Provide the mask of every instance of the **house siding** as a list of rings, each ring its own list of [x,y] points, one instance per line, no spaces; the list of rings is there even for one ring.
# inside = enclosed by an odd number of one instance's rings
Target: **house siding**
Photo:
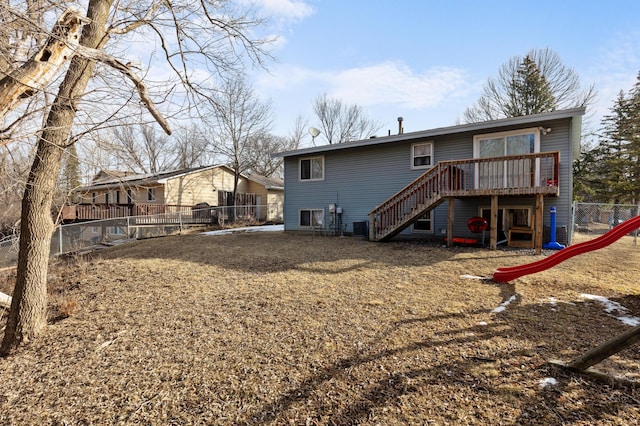
[[[473,139],[475,135],[543,126],[553,129],[549,134],[540,136],[540,151],[560,151],[560,196],[556,198],[545,198],[544,224],[549,224],[549,206],[556,206],[558,226],[567,226],[571,215],[571,192],[572,136],[572,117],[521,125],[499,126],[489,129],[355,147],[310,154],[285,155],[285,201],[284,222],[286,231],[301,231],[310,229],[299,225],[300,209],[323,209],[325,214],[325,224],[332,229],[332,216],[328,211],[328,204],[335,204],[343,208],[342,221],[344,231],[353,233],[353,222],[368,221],[368,213],[425,171],[411,169],[411,144],[423,142],[433,142],[433,165],[441,161],[473,158]],[[490,197],[456,199],[455,205],[454,236],[474,236],[467,228],[467,219],[479,215],[481,207],[490,205]],[[299,159],[318,156],[324,156],[324,181],[299,181]],[[447,201],[432,211],[433,234],[440,237],[447,226]],[[499,206],[528,205],[535,209],[535,197],[499,197]],[[412,226],[402,231],[404,235],[412,233]]]
[[[128,204],[127,191],[128,187],[123,184],[116,189],[112,188],[103,188],[91,190],[80,194],[80,203],[94,203],[93,194],[96,193],[95,203],[106,203],[105,195],[108,195],[108,204],[116,204],[116,191],[120,192],[120,204]],[[151,203],[152,204],[164,204],[165,199],[162,185],[156,185],[151,186],[139,187],[131,187],[131,202],[135,204]],[[148,188],[154,188],[154,192],[155,200],[151,201],[148,200]]]
[[[265,219],[266,221],[278,223],[282,223],[284,219],[283,217],[284,201],[284,191],[281,190],[277,191],[269,191],[267,195],[267,216]]]
[[[328,204],[335,204],[343,208],[342,223],[346,225],[346,232],[352,232],[353,222],[368,221],[368,213],[377,205],[404,186],[408,182],[422,174],[424,170],[410,170],[410,143],[404,142],[401,148],[389,144],[369,147],[365,152],[358,148],[336,151],[324,155],[325,166],[324,181],[299,181],[298,170],[299,158],[285,158],[285,230],[305,230],[299,226],[299,209],[323,209],[325,213],[325,224],[332,222],[328,210]]]
[[[192,205],[205,202],[212,206],[218,206],[218,191],[225,191],[229,192],[233,191],[234,175],[231,171],[225,168],[220,167],[200,172],[168,179],[165,185],[165,189],[167,204]],[[239,192],[246,192],[247,184],[246,179],[240,178],[238,189]]]
[[[284,190],[280,189],[268,189],[262,184],[249,180],[247,187],[247,192],[255,194],[257,198],[260,197],[260,206],[258,206],[258,215],[257,219],[261,221],[278,222],[282,222],[283,218]]]

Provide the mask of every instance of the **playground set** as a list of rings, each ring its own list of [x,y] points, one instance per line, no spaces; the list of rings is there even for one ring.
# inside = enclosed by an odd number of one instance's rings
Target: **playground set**
[[[499,268],[494,272],[492,280],[497,283],[506,283],[522,276],[539,272],[550,268],[572,257],[602,248],[607,246],[640,227],[640,216],[636,216],[616,226],[606,233],[595,239],[566,247],[559,247],[553,244],[555,239],[552,232],[551,244],[548,248],[556,248],[560,250],[550,256],[538,261],[518,266]],[[615,337],[568,363],[555,360],[550,361],[551,364],[598,377],[608,379],[606,375],[594,370],[590,370],[590,367],[623,350],[635,344],[640,342],[640,324]],[[555,228],[553,219],[551,229]]]

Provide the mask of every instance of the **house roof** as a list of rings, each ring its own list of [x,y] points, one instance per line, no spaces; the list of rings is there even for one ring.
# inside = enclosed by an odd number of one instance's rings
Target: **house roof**
[[[471,123],[406,133],[380,137],[372,137],[368,139],[306,148],[291,151],[287,151],[274,154],[274,157],[289,157],[367,146],[389,143],[447,135],[475,131],[480,131],[499,127],[524,125],[529,124],[552,120],[575,117],[584,115],[587,110],[583,107],[575,108],[525,116],[507,118],[496,120],[475,123]]]
[[[267,190],[284,190],[284,180],[279,178],[273,177],[268,177],[260,175],[250,173],[245,176],[247,179],[264,186]]]
[[[157,172],[159,173],[139,174],[134,174],[122,176],[115,176],[111,173],[98,174],[98,176],[105,175],[109,177],[95,179],[90,185],[80,188],[80,191],[85,191],[106,188],[114,186],[151,186],[163,184],[169,179],[178,177],[219,167],[223,167],[231,170],[229,167],[221,165],[216,165],[212,166],[205,166],[185,169]]]
[[[231,174],[235,173],[231,167],[224,165],[214,165],[212,166],[207,166],[175,170],[146,174],[127,174],[123,172],[115,172],[107,171],[98,173],[92,184],[78,189],[81,191],[87,191],[107,188],[115,186],[125,186],[129,187],[138,186],[152,186],[165,184],[168,180],[211,169],[218,168],[222,168],[227,169]],[[277,190],[284,190],[284,180],[273,177],[267,177],[255,174],[242,174],[243,177],[266,187],[266,189]]]

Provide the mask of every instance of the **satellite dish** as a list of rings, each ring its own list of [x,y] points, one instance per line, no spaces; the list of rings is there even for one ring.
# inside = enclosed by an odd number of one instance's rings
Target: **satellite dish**
[[[314,138],[318,136],[321,132],[320,130],[314,127],[310,127],[309,130],[310,135]]]

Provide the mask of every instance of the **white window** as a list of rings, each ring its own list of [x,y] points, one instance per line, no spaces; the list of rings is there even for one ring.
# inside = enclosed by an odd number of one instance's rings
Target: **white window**
[[[154,201],[156,200],[155,193],[155,188],[148,188],[147,193],[147,200],[150,201]]]
[[[300,174],[299,172],[299,177],[301,181],[311,181],[324,180],[324,157],[320,156],[318,157],[306,158],[300,159],[299,166]]]
[[[413,225],[413,232],[429,233],[433,233],[432,219],[432,215],[430,210],[417,220]]]
[[[411,145],[411,169],[422,169],[429,168],[433,166],[433,142],[427,142],[425,143],[417,143]]]
[[[299,227],[320,227],[324,225],[324,209],[301,209],[299,216]]]
[[[476,188],[494,188],[497,182],[506,188],[517,187],[524,187],[535,185],[539,178],[539,160],[521,159],[504,161],[497,159],[496,161],[490,160],[476,165]],[[540,152],[540,132],[538,128],[531,128],[514,131],[480,135],[474,136],[474,158],[495,158],[507,156],[514,156]]]
[[[539,152],[539,128],[531,128],[514,131],[474,136],[474,158],[484,158],[533,153]]]

